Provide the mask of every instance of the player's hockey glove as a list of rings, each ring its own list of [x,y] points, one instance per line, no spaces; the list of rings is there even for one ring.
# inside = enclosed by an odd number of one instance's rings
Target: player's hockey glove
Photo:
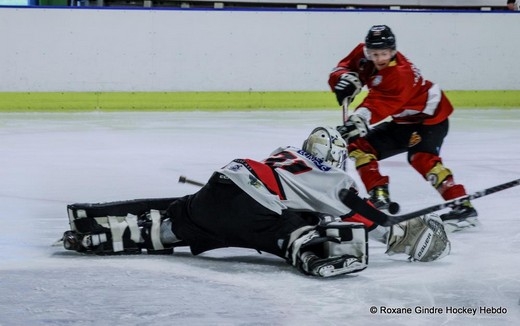
[[[335,94],[339,105],[343,105],[346,98],[348,105],[353,99],[362,89],[362,84],[358,77],[358,73],[350,72],[349,73],[345,73],[341,75],[334,89]]]
[[[345,140],[345,141],[349,142],[353,141],[359,137],[363,137],[367,135],[369,127],[367,122],[363,116],[358,114],[350,115],[344,125],[339,126],[336,128],[337,130]]]

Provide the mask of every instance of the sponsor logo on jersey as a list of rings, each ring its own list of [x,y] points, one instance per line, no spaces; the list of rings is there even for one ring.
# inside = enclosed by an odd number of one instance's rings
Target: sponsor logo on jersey
[[[298,154],[299,154],[303,156],[309,160],[320,170],[325,172],[331,170],[331,166],[323,162],[323,160],[312,155],[300,149],[298,150]]]
[[[373,78],[372,82],[372,86],[377,86],[382,83],[383,77],[381,75],[377,75]]]
[[[236,171],[235,172],[239,170],[241,170],[239,169],[243,166],[242,165],[236,164],[230,165],[232,164],[228,165],[227,169],[232,171]]]
[[[252,175],[249,175],[249,184],[252,186],[256,188],[260,188],[264,186],[263,185],[257,178]]]
[[[412,147],[416,145],[421,142],[422,138],[421,137],[417,132],[413,132],[411,136],[410,135],[409,143],[408,147]]]

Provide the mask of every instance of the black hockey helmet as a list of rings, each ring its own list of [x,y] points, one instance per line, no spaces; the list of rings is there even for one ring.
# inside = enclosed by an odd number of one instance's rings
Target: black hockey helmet
[[[389,49],[396,50],[396,43],[395,36],[389,27],[385,25],[373,25],[370,29],[365,39],[365,45],[367,49]]]

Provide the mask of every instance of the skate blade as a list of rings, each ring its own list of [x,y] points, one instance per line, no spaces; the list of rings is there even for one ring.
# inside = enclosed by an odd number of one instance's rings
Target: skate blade
[[[451,233],[458,232],[470,229],[477,229],[480,227],[480,223],[476,217],[470,217],[465,219],[459,220],[448,220],[444,221],[444,226],[445,230],[447,233]]]

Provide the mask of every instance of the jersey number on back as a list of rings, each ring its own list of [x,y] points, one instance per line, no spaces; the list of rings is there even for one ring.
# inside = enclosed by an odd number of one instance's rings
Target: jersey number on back
[[[304,161],[292,153],[284,151],[270,157],[264,161],[265,164],[274,168],[280,168],[285,170],[293,174],[298,174],[307,172],[313,169],[307,165]]]

